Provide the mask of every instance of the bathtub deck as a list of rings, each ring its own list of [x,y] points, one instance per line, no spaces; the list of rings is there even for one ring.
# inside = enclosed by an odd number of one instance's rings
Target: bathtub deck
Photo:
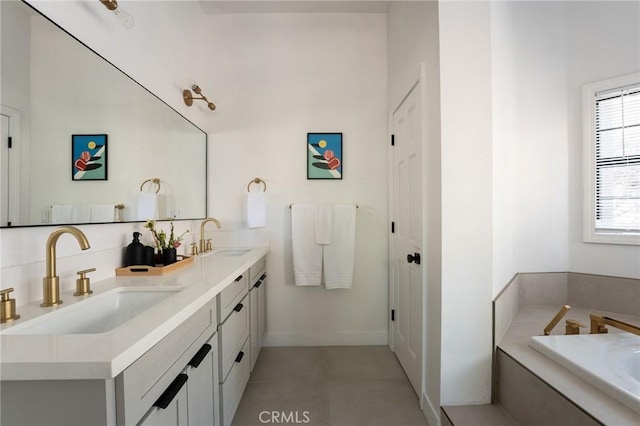
[[[559,309],[561,305],[550,305],[546,306],[526,306],[519,309],[501,341],[497,345],[502,352],[519,364],[591,417],[604,424],[611,425],[632,425],[637,426],[640,415],[566,369],[529,346],[530,336],[542,335],[542,330]],[[584,324],[589,324],[589,314],[595,311],[591,309],[583,309],[574,306],[564,319],[574,319]],[[613,317],[634,324],[639,324],[640,319],[615,313],[607,313]],[[564,335],[564,320],[552,331],[552,335]],[[619,330],[609,327],[609,333],[619,333]],[[589,330],[582,330],[584,334]]]

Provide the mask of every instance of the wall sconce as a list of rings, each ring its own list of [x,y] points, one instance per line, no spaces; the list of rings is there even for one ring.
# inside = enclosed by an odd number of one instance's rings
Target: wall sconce
[[[134,20],[132,16],[127,12],[118,6],[117,0],[99,0],[107,9],[113,12],[120,24],[124,27],[128,29],[132,28],[134,25]]]
[[[201,96],[199,97],[194,97],[189,89],[183,90],[183,97],[184,103],[188,106],[192,106],[194,100],[204,100],[207,104],[208,108],[213,111],[217,107],[211,102],[202,94],[199,86],[195,82],[191,84],[191,90],[196,94]]]

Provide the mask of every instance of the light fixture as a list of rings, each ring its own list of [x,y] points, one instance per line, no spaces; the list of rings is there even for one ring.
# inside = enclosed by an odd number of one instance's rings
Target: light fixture
[[[101,3],[109,10],[113,12],[120,24],[126,28],[131,29],[134,25],[134,20],[132,16],[127,12],[118,6],[117,0],[100,0]]]
[[[202,94],[199,86],[194,82],[191,85],[191,90],[196,94],[201,96],[199,97],[194,97],[189,89],[183,90],[183,98],[184,102],[187,106],[191,106],[193,104],[193,100],[204,100],[207,104],[208,108],[213,111],[217,107],[211,102]]]

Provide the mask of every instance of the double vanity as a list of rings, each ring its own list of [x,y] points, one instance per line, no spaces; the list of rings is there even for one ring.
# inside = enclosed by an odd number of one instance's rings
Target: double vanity
[[[261,347],[265,331],[266,258],[268,247],[218,249],[198,256],[191,265],[163,276],[118,276],[95,283],[91,295],[75,297],[70,293],[62,293],[63,305],[43,309],[36,303],[20,306],[21,319],[2,326],[0,333],[0,391],[1,405],[0,424],[95,425],[173,424],[186,425],[230,425]]]

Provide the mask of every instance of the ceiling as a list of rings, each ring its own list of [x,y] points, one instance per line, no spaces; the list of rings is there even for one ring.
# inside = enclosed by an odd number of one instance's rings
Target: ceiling
[[[227,14],[250,13],[386,13],[389,1],[349,0],[351,1],[329,0],[282,0],[278,1],[268,0],[198,0],[205,14]]]

